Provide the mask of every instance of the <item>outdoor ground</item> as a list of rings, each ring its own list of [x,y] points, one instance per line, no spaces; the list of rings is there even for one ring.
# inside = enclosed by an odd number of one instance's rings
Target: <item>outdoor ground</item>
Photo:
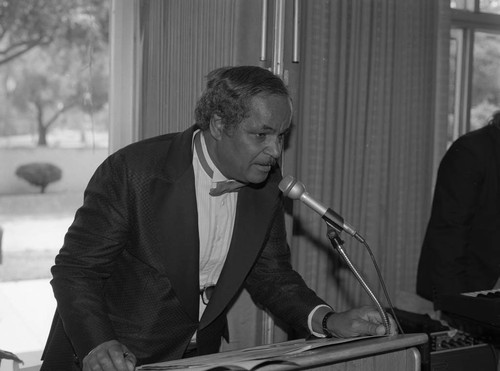
[[[39,358],[47,337],[55,307],[55,303],[50,284],[50,268],[53,264],[55,256],[62,245],[64,235],[72,221],[76,210],[82,202],[82,192],[64,193],[49,193],[44,194],[10,195],[0,195],[0,227],[3,233],[0,242],[1,259],[0,270],[0,349],[13,352],[25,361],[25,366],[36,363]],[[0,371],[13,369],[10,361],[4,361],[0,367]]]
[[[82,192],[68,193],[49,193],[43,194],[13,195],[0,195],[0,227],[3,231],[0,246],[1,255],[0,276],[0,282],[46,278],[50,278],[50,268],[53,264],[55,254],[62,245],[64,235],[74,216],[75,211],[81,202]]]

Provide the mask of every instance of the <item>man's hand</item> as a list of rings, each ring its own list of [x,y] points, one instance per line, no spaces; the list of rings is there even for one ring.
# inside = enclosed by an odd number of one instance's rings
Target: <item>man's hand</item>
[[[368,335],[382,335],[386,334],[386,328],[378,310],[375,308],[369,306],[365,306],[334,314],[329,317],[327,323],[328,328],[334,336],[345,338]],[[393,335],[397,333],[397,328],[394,319],[388,314],[390,325],[390,335]]]
[[[135,370],[136,358],[132,353],[130,353],[127,347],[115,340],[111,340],[101,344],[92,350],[83,360],[83,371],[131,371]]]

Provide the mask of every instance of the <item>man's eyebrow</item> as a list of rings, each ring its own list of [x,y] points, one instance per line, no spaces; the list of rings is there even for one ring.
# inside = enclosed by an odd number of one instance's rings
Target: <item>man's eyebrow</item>
[[[272,127],[267,125],[263,125],[258,129],[260,130],[268,132],[274,132],[275,130],[276,129]]]
[[[275,132],[277,131],[276,128],[266,125],[262,125],[258,130],[262,131],[271,132]],[[281,134],[286,134],[290,132],[291,128],[292,127],[289,127],[284,130],[285,131],[278,133]]]

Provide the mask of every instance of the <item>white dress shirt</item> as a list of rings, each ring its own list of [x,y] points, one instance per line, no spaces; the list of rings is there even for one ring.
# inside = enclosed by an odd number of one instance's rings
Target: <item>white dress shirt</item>
[[[213,173],[212,179],[204,169],[200,161],[198,152],[193,149],[193,162],[195,181],[197,203],[200,246],[199,254],[200,258],[199,264],[200,268],[200,290],[207,286],[216,285],[226,259],[233,231],[238,193],[236,192],[227,193],[219,196],[213,196],[209,195],[210,189],[214,187],[214,182],[228,180],[217,168],[209,156],[202,131],[198,131],[193,135],[200,135],[202,154]],[[200,309],[199,316],[201,317],[206,307],[200,297]]]
[[[220,275],[228,253],[234,225],[238,192],[232,192],[217,196],[212,196],[208,193],[214,186],[216,182],[228,180],[217,168],[209,156],[203,132],[198,129],[193,136],[193,166],[194,170],[198,217],[199,234],[200,244],[199,257],[200,276],[199,274],[200,290],[216,284]],[[311,311],[308,317],[308,326],[312,334],[319,337],[325,337],[322,333],[313,330],[312,319],[316,311],[325,306],[318,306]],[[200,136],[202,153],[199,154],[194,143],[196,135]],[[201,155],[213,173],[213,178],[208,174],[200,160]],[[199,314],[200,320],[206,306],[200,295]]]

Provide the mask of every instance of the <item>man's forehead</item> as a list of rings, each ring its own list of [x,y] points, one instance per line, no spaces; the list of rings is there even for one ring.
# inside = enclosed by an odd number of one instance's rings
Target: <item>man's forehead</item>
[[[268,94],[260,93],[250,98],[249,103],[250,101],[250,107],[257,107],[263,105],[275,105],[277,101],[281,101],[284,105],[286,104],[291,111],[292,109],[292,102],[290,97],[285,95],[273,94]]]
[[[251,111],[263,113],[273,113],[275,114],[281,110],[281,114],[287,113],[291,115],[292,111],[292,104],[290,98],[286,96],[276,95],[269,95],[265,96],[260,94],[251,98],[249,107]]]
[[[274,126],[270,125],[263,124],[261,128],[264,131],[274,132],[277,131],[281,133],[286,131],[290,128],[291,124],[291,119],[286,121],[285,121],[279,125]]]
[[[290,129],[291,125],[291,119],[281,122],[274,121],[270,123],[271,124],[257,120],[245,120],[242,122],[247,130],[269,133],[278,133],[280,134],[286,132]]]

